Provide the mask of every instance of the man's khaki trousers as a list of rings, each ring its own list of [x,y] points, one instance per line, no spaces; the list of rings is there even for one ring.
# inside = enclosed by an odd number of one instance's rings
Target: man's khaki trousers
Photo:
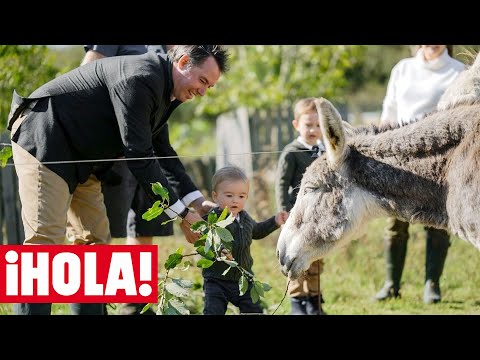
[[[69,225],[68,240],[74,244],[107,244],[110,240],[109,224],[103,199],[100,181],[93,175],[84,183],[78,185],[73,194],[69,193],[68,185],[62,178],[40,162],[28,152],[12,141],[13,158],[19,181],[19,193],[22,206],[22,221],[24,226],[25,236],[24,244],[63,244],[66,238],[67,218]],[[13,125],[11,134],[13,136],[27,115],[19,118]]]

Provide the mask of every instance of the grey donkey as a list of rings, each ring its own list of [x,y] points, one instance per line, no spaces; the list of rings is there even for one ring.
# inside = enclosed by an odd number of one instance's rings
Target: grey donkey
[[[467,70],[463,71],[447,89],[442,96],[439,101],[437,108],[439,111],[453,108],[459,105],[466,105],[473,104],[480,100],[480,54],[477,54],[475,61]]]
[[[480,124],[480,104],[462,105],[429,114],[418,122],[397,129],[382,129],[374,126],[359,128],[346,127],[339,113],[328,100],[320,98],[316,102],[326,152],[308,167],[303,177],[296,202],[281,232],[277,245],[277,254],[284,274],[295,280],[307,270],[311,262],[325,256],[333,250],[360,236],[365,225],[373,218],[391,216],[410,223],[419,223],[438,228],[447,229],[480,249]]]

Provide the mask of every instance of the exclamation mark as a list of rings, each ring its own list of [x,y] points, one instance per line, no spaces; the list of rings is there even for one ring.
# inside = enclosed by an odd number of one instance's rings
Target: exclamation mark
[[[9,263],[6,267],[6,296],[14,296],[18,295],[18,265],[14,263],[16,263],[19,257],[17,252],[10,250],[5,255],[5,259],[7,263]]]
[[[151,268],[152,270],[151,261],[151,253],[149,252],[141,252],[140,255],[140,281],[151,281]],[[144,284],[140,285],[139,290],[140,295],[144,296],[144,297],[148,296],[152,293],[152,289],[150,285],[148,284]]]

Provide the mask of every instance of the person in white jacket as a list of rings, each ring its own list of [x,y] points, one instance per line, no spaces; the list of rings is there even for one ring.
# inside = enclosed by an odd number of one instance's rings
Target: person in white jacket
[[[440,98],[447,88],[466,67],[463,63],[451,57],[454,47],[450,45],[420,45],[415,47],[415,55],[400,61],[393,67],[389,81],[381,115],[381,125],[404,126],[419,120],[436,109]],[[394,297],[400,297],[400,284],[406,256],[409,224],[394,218],[389,218],[385,233],[386,280],[383,287],[375,296],[375,300],[379,301]],[[441,295],[439,283],[450,243],[448,233],[443,230],[425,227],[427,240],[426,251],[424,302],[428,304],[441,301]]]

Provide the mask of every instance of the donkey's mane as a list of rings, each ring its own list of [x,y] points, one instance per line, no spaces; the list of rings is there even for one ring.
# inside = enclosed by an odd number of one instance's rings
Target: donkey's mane
[[[400,156],[405,157],[415,156],[420,157],[443,152],[457,145],[463,137],[466,131],[473,128],[480,118],[480,103],[472,106],[460,106],[450,110],[430,113],[417,122],[401,127],[386,127],[371,125],[353,130],[353,136],[349,136],[347,140],[348,145],[359,152],[378,159],[383,158]]]
[[[397,121],[394,125],[387,123],[379,125],[372,124],[358,127],[352,129],[352,135],[375,135],[386,132],[386,131],[393,130],[401,128],[400,124]],[[438,110],[434,110],[425,114],[419,118],[415,121],[408,124],[403,127],[409,126],[417,122],[421,121],[431,115],[435,114]]]

